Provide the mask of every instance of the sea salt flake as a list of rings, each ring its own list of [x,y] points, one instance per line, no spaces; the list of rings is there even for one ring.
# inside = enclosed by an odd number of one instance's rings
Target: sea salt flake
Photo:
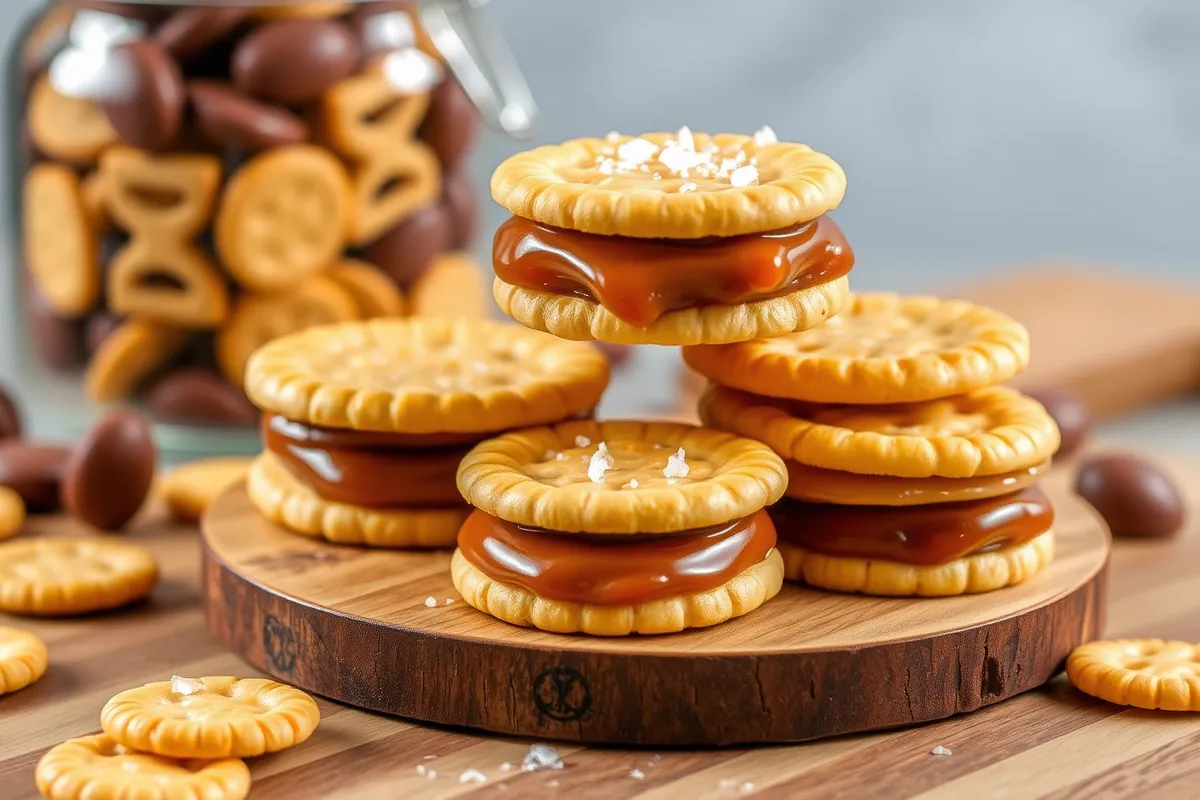
[[[952,751],[948,748],[939,744],[930,751],[932,755],[939,756],[948,756],[952,755]]]
[[[600,173],[606,175],[612,175],[615,171],[615,162],[610,159],[605,159],[598,164],[597,168]]]
[[[694,191],[698,188],[696,184],[692,182],[686,182],[681,184],[678,190],[680,194],[683,194],[692,191]]]
[[[613,458],[609,453],[605,442],[600,442],[597,451],[591,455],[588,465],[587,474],[590,480],[594,483],[601,483],[604,479],[604,475],[615,463]]]
[[[428,769],[426,773],[425,772],[425,777],[431,780],[438,778],[438,773],[432,769]]]
[[[561,783],[557,780],[550,780],[547,785],[552,788],[557,788],[560,784]]]
[[[617,131],[614,130],[607,133],[604,139],[609,142],[616,142],[621,138],[621,134]]]
[[[745,794],[755,791],[755,784],[751,782],[743,782],[739,787],[739,792]]]
[[[752,137],[755,144],[760,147],[776,143],[778,142],[778,138],[774,130],[768,125],[764,125],[755,132]]]
[[[729,177],[731,185],[738,187],[753,185],[758,183],[759,175],[757,168],[751,164],[739,168],[730,173]]]
[[[437,607],[438,603],[437,599],[432,596],[430,596],[425,599],[424,604],[427,608],[432,608]]]
[[[616,149],[619,160],[623,162],[622,166],[635,167],[653,158],[658,151],[658,146],[646,139],[638,137],[623,143]]]
[[[694,137],[692,132],[688,126],[684,125],[677,130],[676,135],[676,139],[678,146],[688,150],[695,150]]]
[[[487,778],[485,774],[473,767],[462,772],[459,777],[459,783],[481,783],[486,782]]]
[[[435,754],[430,754],[432,755],[427,755],[423,757],[423,760],[428,761],[437,759],[439,757]]]
[[[642,780],[646,777],[643,771],[635,768],[629,772],[629,777],[635,780]]]
[[[668,457],[667,465],[662,471],[664,476],[669,479],[688,477],[690,468],[686,461],[686,454],[684,448],[680,447],[675,453]]]
[[[662,175],[656,172],[652,174],[652,179],[656,181],[662,180],[661,179]]]
[[[418,775],[422,775],[423,776],[427,773],[428,769],[424,764],[418,764],[415,769]]]
[[[556,462],[557,461],[562,461],[566,460],[566,456],[565,453],[559,452],[555,457]]]
[[[499,765],[499,771],[505,773],[510,772],[513,766],[511,763],[506,761]]]
[[[559,770],[565,767],[556,748],[542,743],[536,743],[531,745],[523,760],[522,767],[522,772],[529,772],[547,769]]]
[[[591,441],[587,436],[577,435],[574,440],[575,446],[581,448],[590,447]]]
[[[658,764],[662,761],[662,757],[660,754],[654,753],[647,762],[647,766],[653,766]]]
[[[456,601],[455,600],[454,598],[445,598],[443,602],[443,605],[447,606],[452,604]]]
[[[736,789],[737,781],[733,779],[723,779],[718,782],[717,786],[718,790],[725,791]]]
[[[637,489],[639,485],[638,479],[632,479],[621,487],[623,489]]]
[[[184,677],[173,675],[170,681],[171,691],[175,694],[188,696],[203,691],[204,685],[201,681]]]

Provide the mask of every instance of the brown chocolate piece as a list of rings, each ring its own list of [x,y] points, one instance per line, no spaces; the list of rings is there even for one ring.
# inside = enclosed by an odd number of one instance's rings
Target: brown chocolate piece
[[[70,448],[34,443],[16,439],[0,442],[0,484],[11,489],[21,496],[29,512],[52,512],[60,509],[60,486],[66,465],[71,456]]]
[[[0,384],[0,441],[8,439],[19,438],[23,428],[21,415],[18,407],[12,395],[4,386]]]
[[[1174,536],[1182,530],[1185,514],[1185,505],[1179,489],[1169,476],[1155,465],[1136,456],[1124,454],[1107,454],[1088,459],[1079,465],[1074,486],[1075,492],[1095,509],[1106,522],[1114,536],[1138,538],[1161,538]]]
[[[367,248],[365,255],[367,259],[385,272],[403,288],[411,287],[428,268],[438,254],[448,249],[450,243],[452,223],[448,214],[442,204],[436,204],[414,212],[402,222],[384,234]]]
[[[1068,457],[1078,450],[1088,439],[1093,425],[1093,421],[1090,409],[1081,397],[1071,391],[1062,389],[1044,389],[1028,392],[1029,396],[1042,404],[1058,426],[1061,436],[1061,443],[1056,455],[1060,457]]]
[[[472,248],[478,231],[480,214],[479,195],[465,167],[461,167],[452,173],[443,176],[442,201],[451,221],[450,249],[468,251]]]
[[[597,302],[622,321],[645,327],[671,311],[709,305],[734,305],[778,297],[832,281],[849,273],[854,263],[853,253],[837,225],[827,214],[785,230],[723,238],[713,237],[686,240],[642,239],[590,234],[548,226],[513,216],[496,231],[493,247],[493,268],[498,278],[511,285]]]
[[[200,52],[208,45],[222,38],[248,17],[252,9],[245,5],[211,7],[207,6],[187,7],[172,12],[154,32],[153,39],[176,58],[183,59]]]
[[[361,56],[359,43],[346,25],[335,21],[320,19],[285,19],[262,25],[245,37],[235,49],[232,62],[233,83],[243,92],[273,102],[288,104],[306,103],[315,100],[332,85],[350,76],[358,66]]]
[[[1050,530],[1054,520],[1054,509],[1043,491],[1035,486],[1011,494],[982,500],[901,507],[893,506],[857,506],[814,503],[785,498],[769,508],[780,539],[826,555],[879,560],[926,566],[945,564],[966,556],[1025,543]]]
[[[428,143],[435,152],[445,171],[453,171],[473,144],[478,126],[477,112],[474,105],[453,77],[448,77],[432,92],[429,110],[419,130],[420,137]]]
[[[43,363],[51,367],[62,369],[78,366],[85,359],[82,321],[58,317],[34,287],[28,286],[24,292],[26,317],[33,349]]]
[[[63,504],[71,515],[101,530],[121,529],[138,511],[149,494],[155,472],[156,452],[149,423],[141,416],[131,411],[112,411],[95,424],[73,452],[64,469],[61,489]]]
[[[261,103],[220,82],[207,80],[194,80],[187,84],[188,97],[199,129],[207,139],[220,144],[251,151],[304,142],[308,137],[308,126],[302,119],[284,108]]]
[[[89,355],[95,353],[109,335],[119,328],[124,319],[107,311],[100,310],[90,315],[85,325],[84,338],[86,350]]]
[[[140,39],[123,44],[113,51],[112,57],[127,59],[134,82],[120,98],[102,101],[101,105],[111,125],[123,142],[135,147],[152,150],[166,149],[176,139],[180,130],[185,96],[183,80],[179,67],[162,46],[150,39]]]
[[[258,422],[259,413],[246,397],[242,390],[228,383],[212,371],[194,367],[186,367],[167,372],[155,381],[147,390],[144,401],[147,410],[153,418],[166,422],[211,424],[239,427],[253,426]]]
[[[465,559],[492,579],[520,586],[546,599],[597,605],[630,605],[663,598],[708,591],[725,584],[745,570],[764,561],[776,543],[775,529],[765,510],[711,530],[647,537],[565,535],[526,528],[476,510],[468,517],[459,533],[458,545]]]

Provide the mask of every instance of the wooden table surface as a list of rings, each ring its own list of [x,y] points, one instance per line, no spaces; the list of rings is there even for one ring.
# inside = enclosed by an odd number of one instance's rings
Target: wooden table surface
[[[1200,716],[1124,709],[1081,695],[1061,676],[1042,689],[968,715],[916,728],[780,747],[656,752],[562,746],[563,770],[522,773],[519,766],[531,742],[411,724],[321,701],[323,720],[312,740],[292,750],[252,761],[254,798],[434,798],[465,797],[677,798],[918,796],[979,799],[991,797],[1196,797],[1200,758]],[[194,527],[166,523],[151,513],[128,534],[154,551],[163,565],[163,580],[148,602],[125,611],[74,620],[45,621],[0,617],[0,623],[32,629],[47,640],[52,658],[49,673],[33,687],[0,699],[0,798],[36,797],[32,771],[44,750],[61,740],[97,731],[99,710],[109,697],[124,688],[176,675],[257,674],[211,639],[199,609],[198,543]],[[1200,639],[1200,460],[1163,457],[1187,494],[1193,511],[1188,532],[1174,542],[1118,541],[1111,564],[1108,636]],[[28,536],[63,527],[60,521],[33,521]],[[471,768],[485,774],[486,784],[461,782],[460,775]],[[953,754],[935,757],[930,751],[940,744]],[[1050,480],[1068,480],[1063,469]]]

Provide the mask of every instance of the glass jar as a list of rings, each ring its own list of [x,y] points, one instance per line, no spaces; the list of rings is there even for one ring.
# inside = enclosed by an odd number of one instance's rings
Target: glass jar
[[[12,294],[21,309],[8,342],[18,342],[20,388],[36,427],[74,435],[103,404],[135,402],[158,423],[159,446],[180,452],[235,451],[257,447],[256,414],[241,390],[241,374],[250,353],[268,339],[315,324],[395,314],[485,315],[492,304],[483,272],[465,255],[476,233],[479,199],[462,163],[477,133],[477,111],[512,134],[528,132],[536,113],[501,44],[478,17],[479,0],[443,0],[417,9],[409,2],[141,3],[79,0],[51,4],[29,28],[15,64],[21,94],[15,177],[21,260]]]

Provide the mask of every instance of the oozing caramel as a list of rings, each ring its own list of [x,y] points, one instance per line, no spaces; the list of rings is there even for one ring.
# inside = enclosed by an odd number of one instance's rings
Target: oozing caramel
[[[691,240],[639,239],[589,234],[551,227],[515,216],[507,221],[496,231],[493,247],[493,264],[496,275],[508,284],[598,302],[621,320],[636,326],[647,326],[669,311],[708,305],[731,305],[773,298],[840,278],[852,270],[854,255],[837,225],[827,215],[795,227],[780,231],[724,238],[711,237]]]
[[[263,432],[265,445],[296,478],[308,486],[323,499],[367,508],[384,508],[462,506],[464,502],[456,487],[456,473],[460,461],[479,439],[479,434],[462,444],[457,435],[409,436],[396,434],[324,429],[301,424],[276,415],[264,417]]]
[[[476,510],[465,522],[458,536],[458,547],[469,562],[492,579],[524,588],[546,599],[603,606],[629,605],[667,597],[713,590],[767,557],[776,542],[775,528],[765,510],[716,529],[631,539],[624,536],[587,537],[561,534],[520,526]]]
[[[875,506],[853,506],[811,503],[786,498],[768,509],[780,538],[811,551],[827,555],[883,560],[916,565],[939,565],[970,555],[1022,544],[1049,530],[1054,521],[1054,511],[1047,496],[1036,485],[1013,494],[976,501],[903,507]]]

